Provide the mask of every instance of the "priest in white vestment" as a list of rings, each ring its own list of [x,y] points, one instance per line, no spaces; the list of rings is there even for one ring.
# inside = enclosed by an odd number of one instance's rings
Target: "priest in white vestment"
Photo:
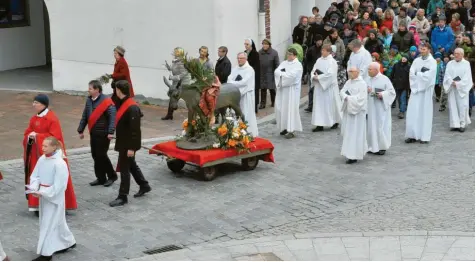
[[[0,261],[9,261],[9,259],[6,254],[0,241]]]
[[[241,110],[248,125],[248,129],[247,130],[252,136],[256,137],[259,135],[258,131],[258,127],[256,115],[255,110],[255,73],[254,69],[250,66],[247,60],[247,54],[244,52],[240,52],[237,57],[238,61],[238,66],[232,69],[231,73],[228,77],[227,82],[236,85],[240,90],[241,95],[240,106]]]
[[[447,99],[449,110],[449,115],[450,127],[452,131],[457,131],[464,132],[467,125],[471,123],[469,115],[469,93],[473,85],[470,63],[464,59],[464,50],[461,48],[456,48],[454,52],[454,59],[447,64],[443,82],[444,92],[448,94]]]
[[[396,93],[392,83],[391,82],[388,77],[380,73],[380,64],[377,62],[372,62],[369,67],[368,72],[369,77],[366,81],[367,83],[369,96],[367,113],[368,117],[367,122],[367,140],[370,153],[381,155],[384,155],[386,151],[390,148],[391,144],[392,119],[391,114],[391,106],[396,97]]]
[[[428,143],[431,139],[433,115],[433,96],[436,76],[437,74],[437,63],[430,53],[430,47],[428,43],[420,44],[419,50],[421,55],[414,60],[410,69],[410,85],[411,93],[407,108],[405,140],[406,143],[412,143],[419,141],[423,144]]]
[[[341,121],[342,116],[341,113],[342,103],[339,94],[339,90],[337,78],[338,72],[338,64],[331,54],[332,53],[332,49],[331,45],[324,45],[321,50],[321,57],[316,62],[311,72],[312,76],[310,84],[314,86],[313,99],[313,106],[311,124],[317,126],[311,131],[316,132],[322,131],[325,127],[329,127],[332,129],[336,129]]]
[[[368,77],[368,67],[372,61],[372,57],[370,53],[364,47],[362,43],[359,39],[355,39],[349,43],[349,45],[352,51],[349,60],[347,64],[347,68],[354,67],[358,68],[360,72],[360,77],[365,81]]]
[[[65,161],[60,142],[54,137],[45,138],[42,146],[44,155],[40,157],[30,177],[30,184],[26,186],[29,189],[27,193],[34,195],[40,199],[39,212],[39,217],[40,231],[37,252],[40,256],[33,261],[47,261],[51,260],[54,253],[67,251],[67,250],[76,246],[76,241],[66,222],[65,213],[65,192],[67,185],[69,173],[67,165]]]
[[[343,138],[341,154],[347,158],[346,164],[351,164],[363,159],[368,150],[366,130],[366,117],[368,97],[367,83],[359,76],[360,70],[354,66],[348,69],[349,79],[345,84],[340,92],[340,95],[343,101],[342,110],[343,114],[341,132]]]
[[[287,52],[287,60],[281,63],[278,68],[274,71],[275,81],[277,89],[275,101],[275,111],[277,127],[281,135],[282,135],[289,139],[295,137],[294,131],[302,131],[302,126],[299,109],[300,109],[301,79],[303,72],[303,68],[297,57],[297,52],[294,48],[290,48]]]

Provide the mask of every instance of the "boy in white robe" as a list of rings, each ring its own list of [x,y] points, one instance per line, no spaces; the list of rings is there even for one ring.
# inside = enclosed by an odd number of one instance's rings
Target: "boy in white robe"
[[[377,62],[372,62],[369,67],[368,72],[369,77],[367,81],[369,97],[368,104],[367,135],[367,139],[370,153],[380,155],[384,155],[386,151],[391,145],[391,133],[392,127],[391,106],[396,96],[395,90],[391,82],[388,77],[380,73],[380,64]]]
[[[448,94],[448,101],[450,127],[452,131],[457,131],[464,132],[467,125],[471,123],[469,115],[469,93],[473,85],[471,73],[471,66],[469,62],[463,58],[464,56],[464,50],[461,48],[456,48],[454,52],[454,59],[447,64],[443,84],[444,92]]]
[[[406,121],[405,143],[412,143],[419,141],[423,144],[428,143],[431,139],[433,115],[433,96],[436,76],[437,74],[437,63],[430,53],[430,46],[428,42],[420,45],[419,50],[421,55],[414,60],[410,69],[410,85],[411,93],[407,108]]]
[[[63,155],[61,143],[55,137],[49,137],[44,140],[42,147],[44,155],[41,156],[31,175],[27,193],[32,194],[40,199],[39,214],[40,231],[37,252],[40,256],[32,261],[51,261],[53,254],[67,251],[67,250],[76,246],[76,241],[66,222],[65,213],[65,192],[67,185],[69,171]]]
[[[341,121],[341,101],[339,95],[339,90],[337,77],[338,71],[338,64],[331,54],[333,48],[329,45],[324,45],[321,50],[322,55],[316,62],[311,72],[313,74],[311,83],[314,87],[313,97],[313,106],[311,124],[317,126],[311,131],[316,132],[323,131],[324,127],[329,127],[332,129],[336,129]]]
[[[277,127],[281,135],[282,135],[289,139],[295,137],[294,131],[302,131],[302,126],[299,109],[300,104],[301,84],[301,79],[303,72],[303,68],[297,57],[297,52],[294,48],[290,48],[287,52],[287,60],[281,63],[278,68],[274,72],[276,85],[277,89],[275,101],[275,111]]]
[[[255,83],[254,79],[255,75],[254,69],[250,66],[247,60],[247,54],[244,52],[242,52],[237,55],[238,62],[238,66],[232,69],[231,73],[228,77],[227,82],[236,85],[240,90],[241,95],[240,106],[241,110],[248,125],[248,131],[252,136],[256,137],[259,135],[257,122],[255,110]]]
[[[364,47],[362,43],[359,39],[355,39],[349,43],[349,47],[351,48],[352,52],[349,58],[349,60],[347,64],[347,68],[354,67],[358,68],[360,72],[359,74],[362,79],[365,80],[368,78],[368,67],[372,61],[372,57],[370,53]]]
[[[368,150],[366,130],[366,117],[368,97],[367,83],[359,76],[360,70],[355,67],[349,67],[348,72],[350,77],[340,92],[340,95],[343,101],[342,109],[343,113],[341,132],[343,138],[341,154],[347,158],[346,164],[352,164],[362,159]]]

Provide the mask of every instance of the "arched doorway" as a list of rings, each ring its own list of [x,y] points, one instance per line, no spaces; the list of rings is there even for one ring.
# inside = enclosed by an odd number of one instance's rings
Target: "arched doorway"
[[[50,32],[50,21],[47,7],[44,1],[12,0],[0,1],[0,54],[2,54],[0,58],[0,90],[31,91],[38,91],[47,92],[53,90],[52,78]]]

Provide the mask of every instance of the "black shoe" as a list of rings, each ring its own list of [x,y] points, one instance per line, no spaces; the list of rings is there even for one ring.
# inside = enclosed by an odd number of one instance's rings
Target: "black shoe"
[[[60,250],[56,252],[55,253],[55,254],[64,253],[70,250],[70,249],[74,249],[76,247],[76,243],[71,246],[67,248]]]
[[[115,207],[124,205],[128,203],[127,196],[119,196],[118,198],[110,202],[109,204],[111,207]]]
[[[273,107],[274,109],[275,104],[273,101],[271,104],[272,109]]]
[[[445,111],[446,107],[442,106],[440,106],[439,111],[440,112],[441,112]]]
[[[108,187],[112,185],[117,179],[117,178],[113,179],[109,179],[104,183],[104,187]]]
[[[420,144],[428,144],[430,142],[428,141],[420,141]]]
[[[321,126],[317,126],[311,131],[314,132],[319,132],[324,130],[325,129]]]
[[[94,180],[96,181],[94,181],[88,184],[90,184],[90,186],[93,186],[104,185],[106,181]]]
[[[144,196],[145,194],[151,191],[151,187],[149,186],[142,188],[139,189],[138,193],[134,194],[135,199],[136,198]]]
[[[416,139],[411,138],[407,138],[405,141],[405,143],[412,143],[416,142]]]
[[[163,120],[173,120],[173,116],[171,115],[167,115],[161,118]]]
[[[392,104],[391,108],[392,106],[392,108],[396,108],[396,104]]]
[[[339,125],[340,124],[336,123],[329,129],[337,129]]]
[[[52,261],[52,256],[41,256],[40,254],[40,256],[32,260],[33,261]]]
[[[459,128],[458,131],[462,133],[465,132],[465,128],[463,127]]]
[[[286,130],[284,130],[280,132],[280,135],[284,135],[283,136],[287,134],[289,132]]]
[[[36,217],[39,217],[39,211],[34,211]]]
[[[289,132],[285,134],[285,138],[288,139],[294,138],[295,136],[293,132]]]
[[[259,107],[259,109],[264,109],[266,107],[265,104],[261,104]]]
[[[387,150],[380,150],[380,151],[375,154],[377,155],[385,155],[386,151]]]
[[[459,129],[457,128],[450,128],[450,131],[459,131]]]
[[[357,162],[357,160],[351,159],[347,159],[346,164],[352,164]]]
[[[312,110],[313,112],[312,107],[309,107],[305,109],[303,110],[307,112],[312,112]]]

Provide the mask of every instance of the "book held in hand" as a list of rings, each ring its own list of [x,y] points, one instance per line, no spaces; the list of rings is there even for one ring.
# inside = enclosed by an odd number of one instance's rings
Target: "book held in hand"
[[[237,75],[237,76],[234,81],[241,81],[243,79],[241,75]]]
[[[431,69],[425,68],[427,67],[422,67],[421,70],[422,73],[424,73],[430,70]]]
[[[461,78],[458,76],[454,78],[453,81],[461,81]]]
[[[350,96],[351,94],[348,90],[344,93]]]
[[[324,73],[318,69],[317,69],[313,72],[318,75],[320,75]]]
[[[379,93],[384,91],[386,90],[375,88],[375,93]]]
[[[286,72],[286,70],[287,69],[283,68],[279,71],[284,72]]]

